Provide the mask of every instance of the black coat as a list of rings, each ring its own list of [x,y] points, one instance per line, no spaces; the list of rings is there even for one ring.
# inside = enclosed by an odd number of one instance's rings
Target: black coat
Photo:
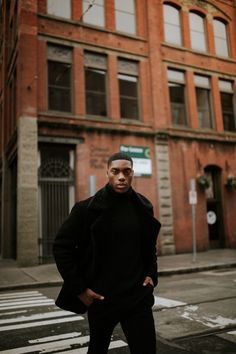
[[[53,247],[54,256],[59,271],[64,281],[61,291],[56,301],[57,306],[66,310],[78,313],[86,313],[87,307],[79,300],[78,295],[82,293],[87,287],[86,279],[92,279],[95,271],[100,265],[103,259],[105,252],[109,252],[110,230],[110,207],[108,199],[106,197],[105,188],[102,188],[92,197],[75,204],[69,216],[61,227],[56,237]],[[158,233],[161,225],[158,220],[153,217],[153,209],[151,203],[142,195],[133,191],[133,197],[139,211],[139,215],[142,227],[141,234],[141,243],[142,255],[145,271],[145,275],[151,277],[155,287],[157,284],[157,266],[156,243]]]

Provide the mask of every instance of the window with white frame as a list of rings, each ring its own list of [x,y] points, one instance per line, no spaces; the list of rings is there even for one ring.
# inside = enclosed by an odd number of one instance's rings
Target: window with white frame
[[[71,0],[47,0],[47,12],[48,14],[69,19],[71,18]]]
[[[198,116],[199,127],[202,128],[213,128],[212,112],[211,105],[211,91],[210,80],[208,77],[200,75],[194,75],[194,79],[196,95],[197,106]]]
[[[164,30],[165,40],[166,42],[178,45],[182,45],[181,26],[180,16],[180,12],[177,8],[172,5],[168,4],[164,4]]]
[[[104,3],[104,0],[83,0],[83,13],[82,18],[83,22],[94,25],[104,27],[105,25]]]
[[[214,32],[215,50],[217,55],[227,57],[229,56],[229,52],[227,36],[227,28],[226,24],[221,21],[222,20],[214,19],[213,22]]]
[[[185,87],[185,77],[184,72],[176,70],[170,69],[168,69],[168,81],[169,93],[171,108],[172,117],[172,121],[173,125],[185,125],[187,124],[186,113],[186,108]]]
[[[190,27],[190,31],[191,45],[192,49],[200,51],[205,52],[207,51],[206,38],[205,28],[205,24],[203,16],[193,12],[189,12]]]
[[[123,59],[119,59],[118,64],[119,71],[118,78],[119,84],[120,106],[120,112],[121,118],[135,119],[139,119],[139,111],[138,88],[138,63],[134,61]]]
[[[135,1],[133,0],[115,0],[115,11],[116,29],[119,31],[134,34],[136,33],[135,8]]]
[[[235,120],[236,119],[235,114],[235,104],[234,100],[235,100],[233,88],[233,83],[230,81],[223,80],[219,80],[219,87],[221,100],[221,104],[223,120],[224,130],[226,131],[230,131],[234,132],[236,131],[236,127]]]

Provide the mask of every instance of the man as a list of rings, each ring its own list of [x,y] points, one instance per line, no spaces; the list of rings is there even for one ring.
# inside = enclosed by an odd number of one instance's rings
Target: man
[[[78,313],[88,312],[88,317],[90,333],[89,354],[103,354],[107,353],[113,331],[116,325],[120,323],[132,354],[156,354],[156,342],[155,329],[152,308],[154,302],[153,289],[157,284],[157,271],[156,240],[161,225],[153,216],[153,209],[151,203],[143,196],[132,189],[131,185],[133,177],[133,160],[127,155],[119,152],[109,157],[107,169],[108,184],[92,197],[75,204],[68,218],[64,223],[58,233],[54,245],[54,253],[57,266],[64,280],[64,284],[56,302],[58,306],[64,309]]]

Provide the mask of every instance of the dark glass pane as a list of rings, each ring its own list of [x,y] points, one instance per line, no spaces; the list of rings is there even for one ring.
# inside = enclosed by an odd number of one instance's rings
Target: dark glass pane
[[[122,98],[121,97],[120,102],[121,118],[137,119],[139,118],[138,103],[138,101],[133,99],[126,98]]]
[[[66,112],[71,112],[71,65],[69,64],[57,62],[49,61],[48,64],[48,106],[49,110],[54,110]]]
[[[48,80],[49,86],[53,86],[70,87],[71,83],[71,65],[66,63],[54,62],[50,61],[48,67]]]
[[[54,110],[66,112],[71,112],[71,95],[70,90],[66,89],[58,88],[50,88],[49,86],[49,108],[50,110]]]
[[[120,103],[120,107],[121,117],[123,118],[138,119],[139,117],[138,96],[138,85],[137,78],[135,77],[120,75],[119,80]]]
[[[184,93],[184,87],[183,85],[171,84],[171,86],[169,86],[170,98],[171,102],[182,103],[184,104],[185,100]]]
[[[224,110],[231,111],[233,114],[233,95],[228,93],[225,93],[221,92],[221,101],[222,109]]]
[[[126,96],[130,97],[137,98],[137,81],[130,81],[122,79],[119,79],[119,85],[120,95],[122,96]]]
[[[171,104],[172,114],[172,120],[173,124],[186,125],[186,118],[185,97],[185,89],[183,85],[173,84],[169,84],[169,91]]]
[[[179,104],[174,104],[174,102],[171,106],[172,112],[172,120],[173,124],[182,125],[186,125],[186,119],[185,108],[184,106]]]
[[[87,114],[96,115],[106,116],[107,114],[106,103],[106,72],[104,71],[92,69],[86,69],[85,74],[86,99],[86,112]]]
[[[223,116],[224,130],[229,131],[235,131],[235,120],[233,102],[233,95],[228,93],[225,93],[221,92],[221,100],[222,112]]]
[[[86,112],[87,114],[96,115],[106,116],[107,115],[106,106],[106,97],[104,94],[98,93],[87,92],[86,97]]]
[[[203,128],[211,128],[212,126],[211,118],[210,99],[209,94],[210,94],[209,90],[200,88],[196,88],[197,106],[198,110],[199,126]]]
[[[103,71],[97,70],[87,69],[85,73],[86,73],[86,92],[87,90],[91,91],[95,91],[105,93],[106,89],[106,73]]]

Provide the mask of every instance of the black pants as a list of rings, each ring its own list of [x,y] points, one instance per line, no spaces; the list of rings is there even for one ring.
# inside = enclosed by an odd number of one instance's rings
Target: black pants
[[[120,323],[127,340],[131,354],[156,354],[156,338],[154,320],[152,312],[153,297],[150,293],[150,295],[135,305],[130,307],[124,306],[122,310],[120,306],[112,307],[105,304],[97,303],[92,305],[92,306],[88,311],[88,318],[90,330],[90,341],[88,354],[107,354],[108,348],[111,340],[111,336],[116,325]]]

